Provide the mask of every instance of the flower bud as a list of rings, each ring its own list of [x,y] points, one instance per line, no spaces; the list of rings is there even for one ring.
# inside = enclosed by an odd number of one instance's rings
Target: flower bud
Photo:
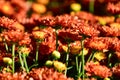
[[[55,50],[52,52],[52,57],[55,59],[59,59],[61,55],[59,54],[61,53]]]
[[[70,6],[73,11],[80,11],[81,9],[81,5],[78,3],[72,3]]]
[[[45,63],[45,66],[50,67],[53,65],[53,61],[49,60],[48,59]]]
[[[39,14],[45,13],[46,11],[46,6],[42,4],[34,3],[32,6],[33,11]]]
[[[4,63],[8,64],[12,64],[12,59],[8,57],[4,57],[3,60]]]
[[[104,80],[110,80],[110,78],[104,78]]]
[[[57,61],[54,61],[53,64],[55,69],[59,71],[60,72],[65,71],[67,69],[66,65],[61,62]]]
[[[49,0],[37,0],[38,3],[46,5],[49,3]]]

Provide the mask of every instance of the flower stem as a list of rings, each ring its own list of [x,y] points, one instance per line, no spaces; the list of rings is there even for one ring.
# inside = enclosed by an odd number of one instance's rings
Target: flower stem
[[[26,70],[27,73],[29,73],[29,70],[26,59],[26,56],[23,52],[23,58]]]
[[[15,61],[15,43],[13,43],[12,46],[12,73],[16,72],[15,71],[15,63],[14,65]]]
[[[3,42],[4,41],[5,48],[8,53],[8,46],[4,38]]]
[[[78,73],[78,56],[77,54],[75,58],[76,60],[76,69]]]
[[[58,38],[57,29],[55,29],[56,39],[56,50],[58,50]]]
[[[94,59],[95,50],[92,50],[92,52],[89,57],[87,61],[88,62]]]
[[[83,48],[84,50],[84,39],[82,39],[81,42],[82,53],[81,57],[82,61],[82,80],[84,80],[85,75],[83,74],[85,73],[84,66],[85,62],[84,53]]]
[[[70,42],[68,42],[68,48],[66,56],[66,66],[68,66],[69,56],[70,44]],[[67,75],[67,68],[65,71],[65,75]]]
[[[37,43],[36,54],[35,62],[37,65],[38,61],[38,56],[39,50],[38,52],[39,48],[39,43]]]
[[[21,53],[22,52],[19,52],[19,56],[20,62],[21,65],[23,70],[24,70],[24,65],[23,60],[21,56],[22,56]]]
[[[79,70],[78,68],[79,72],[78,70],[79,75],[81,72],[81,60],[79,63]]]
[[[90,0],[89,5],[89,12],[94,13],[94,4],[95,0]]]

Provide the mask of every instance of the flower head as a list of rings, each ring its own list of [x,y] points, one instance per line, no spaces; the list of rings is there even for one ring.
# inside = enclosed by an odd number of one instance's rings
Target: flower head
[[[24,33],[22,31],[18,30],[10,30],[6,31],[3,31],[1,35],[7,42],[16,42],[14,43],[21,41],[23,39],[24,35]]]
[[[32,33],[33,37],[37,40],[42,40],[46,37],[46,33],[43,31],[33,31]]]
[[[86,74],[89,76],[94,76],[92,75],[98,76],[102,78],[106,78],[112,76],[112,71],[111,73],[110,69],[105,66],[103,66],[97,63],[95,63],[91,61],[92,62],[86,63],[85,70],[88,72]]]

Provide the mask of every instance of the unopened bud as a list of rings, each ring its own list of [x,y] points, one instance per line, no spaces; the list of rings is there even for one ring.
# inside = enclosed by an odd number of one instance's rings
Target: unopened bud
[[[73,11],[80,11],[81,9],[81,5],[78,3],[72,3],[70,6]]]
[[[8,64],[12,64],[12,59],[8,57],[4,57],[3,60],[4,63]]]
[[[48,59],[45,63],[45,66],[50,67],[53,65],[53,61],[49,60]]]
[[[110,80],[110,78],[104,78],[104,80]]]
[[[52,52],[52,57],[55,59],[59,59],[61,55],[60,56],[60,52],[55,50],[55,51]]]

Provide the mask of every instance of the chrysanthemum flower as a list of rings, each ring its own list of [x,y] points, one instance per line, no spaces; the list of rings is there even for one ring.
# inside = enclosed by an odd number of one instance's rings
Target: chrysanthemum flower
[[[32,33],[34,38],[37,40],[42,40],[46,37],[46,33],[43,31],[33,31]]]
[[[24,36],[24,33],[22,31],[18,30],[9,30],[7,31],[3,31],[1,35],[4,39],[5,38],[6,41],[9,42],[18,42],[22,40]]]
[[[48,68],[44,67],[46,68],[32,69],[28,75],[28,79],[31,78],[37,80],[74,80],[72,78],[68,78],[63,74],[56,71],[52,68]]]
[[[14,30],[18,29],[24,31],[24,26],[21,25],[21,24],[14,20],[8,18],[4,16],[0,18],[0,26],[4,28],[11,29],[16,29]]]
[[[95,63],[91,61],[88,63],[86,63],[85,69],[87,72],[85,73],[89,76],[98,76],[102,78],[106,78],[112,76],[112,71],[111,73],[110,69],[105,66]]]

